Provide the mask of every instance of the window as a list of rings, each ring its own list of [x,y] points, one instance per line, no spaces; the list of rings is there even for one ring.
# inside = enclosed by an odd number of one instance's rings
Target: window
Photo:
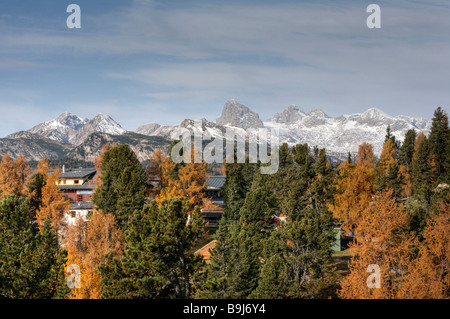
[[[79,180],[74,180],[74,184],[79,184]]]
[[[76,218],[76,211],[70,211],[71,218]]]
[[[82,202],[83,200],[83,195],[77,195],[77,200],[78,202]]]

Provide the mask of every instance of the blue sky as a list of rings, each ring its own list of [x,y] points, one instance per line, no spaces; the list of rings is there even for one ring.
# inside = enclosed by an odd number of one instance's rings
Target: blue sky
[[[232,98],[248,106],[266,119],[294,103],[305,111],[320,108],[332,116],[361,112],[371,107],[376,107],[391,115],[403,114],[431,119],[433,112],[439,105],[448,110],[450,96],[450,2],[446,0],[415,1],[407,0],[389,1],[289,1],[197,0],[193,1],[121,0],[75,0],[65,1],[5,0],[0,3],[0,137],[29,128],[42,121],[54,118],[64,111],[70,111],[82,117],[92,118],[99,112],[108,113],[127,130],[133,130],[145,123],[176,124],[186,118],[215,120],[219,115],[226,100]],[[68,29],[66,8],[73,2],[81,7],[82,29]],[[366,8],[371,2],[381,6],[381,29],[368,29]]]

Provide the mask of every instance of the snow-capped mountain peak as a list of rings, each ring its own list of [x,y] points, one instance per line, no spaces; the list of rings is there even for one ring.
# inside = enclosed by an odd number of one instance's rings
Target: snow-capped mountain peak
[[[320,148],[325,148],[329,154],[333,154],[341,159],[349,152],[356,153],[359,145],[365,142],[370,143],[373,147],[375,155],[380,155],[387,127],[390,126],[392,134],[402,141],[408,129],[413,129],[427,133],[431,127],[431,122],[426,120],[404,116],[393,117],[376,108],[371,108],[363,112],[349,115],[343,115],[336,117],[329,117],[322,110],[317,109],[301,116],[297,115],[301,112],[297,107],[290,106],[282,113],[276,113],[273,118],[263,123],[266,127],[277,128],[282,133],[280,136],[280,142],[285,142],[292,145],[302,143],[307,143],[312,146],[316,145]]]
[[[257,113],[251,110],[246,106],[237,102],[236,100],[230,98],[225,104],[223,108],[220,116],[216,119],[215,123],[221,125],[228,125],[237,127],[245,129],[252,128],[260,128],[264,127],[263,123],[259,117]]]
[[[64,112],[55,119],[43,122],[28,130],[28,132],[44,137],[57,141],[77,145],[81,143],[90,134],[96,132],[108,133],[114,135],[120,135],[126,132],[123,128],[108,115],[101,113],[97,114],[93,119],[89,120],[78,116],[70,112]]]

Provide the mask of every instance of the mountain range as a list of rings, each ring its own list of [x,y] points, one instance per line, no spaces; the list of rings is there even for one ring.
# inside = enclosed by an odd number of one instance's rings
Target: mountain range
[[[362,113],[329,117],[321,108],[307,112],[292,104],[281,112],[277,112],[271,119],[262,120],[257,113],[231,98],[224,105],[220,116],[214,121],[186,119],[177,125],[166,126],[151,122],[138,127],[134,132],[127,131],[118,123],[108,115],[100,113],[91,119],[82,118],[69,112],[65,112],[55,119],[39,123],[28,130],[14,133],[0,139],[0,155],[8,153],[13,159],[21,154],[30,160],[69,158],[92,162],[100,152],[105,143],[129,144],[141,161],[148,160],[152,152],[159,146],[167,151],[172,140],[179,138],[184,129],[195,130],[209,133],[212,137],[223,136],[226,129],[232,129],[239,133],[265,127],[272,128],[277,132],[280,142],[292,145],[302,143],[321,148],[326,148],[327,152],[332,158],[341,160],[346,158],[348,152],[355,154],[360,144],[364,142],[372,144],[376,156],[380,154],[385,137],[387,127],[390,126],[392,134],[401,142],[409,128],[428,133],[431,127],[431,121],[421,118],[402,116],[393,117],[373,107]],[[200,128],[196,123],[201,123]]]

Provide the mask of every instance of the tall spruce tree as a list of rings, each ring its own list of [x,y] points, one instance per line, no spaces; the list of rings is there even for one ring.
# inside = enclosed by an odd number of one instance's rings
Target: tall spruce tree
[[[429,142],[431,150],[433,154],[433,160],[435,167],[436,186],[440,183],[450,183],[450,173],[449,169],[450,161],[450,132],[448,118],[448,114],[439,106],[434,113],[431,130],[429,137]]]
[[[192,291],[192,277],[200,271],[200,267],[203,263],[201,256],[194,256],[191,250],[199,238],[202,232],[202,219],[198,208],[189,214],[189,201],[184,198],[175,198],[162,201],[159,206],[154,200],[150,205],[146,205],[142,211],[136,210],[129,221],[130,225],[127,230],[125,248],[121,259],[114,258],[111,254],[107,255],[106,262],[99,266],[101,277],[101,290],[103,298],[190,298]]]
[[[432,188],[434,183],[433,164],[433,155],[429,140],[425,135],[418,145],[412,164],[412,177],[414,189],[414,196],[419,199],[424,200],[428,203],[430,199],[431,195]]]
[[[257,164],[250,164],[247,158],[245,163],[229,163],[225,164],[226,172],[226,179],[221,191],[223,195],[224,203],[224,218],[230,221],[236,221],[240,219],[239,212],[243,205],[247,194],[250,190],[256,165]]]
[[[252,292],[251,297],[258,298],[288,298],[313,297],[321,292],[311,288],[324,279],[331,259],[331,247],[334,239],[332,214],[327,207],[327,203],[333,198],[333,186],[331,182],[334,173],[331,164],[327,161],[325,150],[321,149],[317,151],[316,162],[310,157],[308,145],[303,145],[293,149],[297,161],[285,167],[286,173],[282,182],[284,186],[281,208],[286,218],[286,223],[280,224],[270,232],[270,238],[264,242],[264,265],[262,266],[257,288]]]
[[[65,278],[64,269],[67,258],[67,252],[58,248],[57,235],[50,225],[50,221],[46,221],[40,231],[35,218],[30,212],[28,200],[11,195],[3,198],[0,204],[0,298],[40,299],[55,298],[64,298],[69,291]]]
[[[129,217],[137,210],[142,210],[145,198],[146,184],[145,172],[141,164],[132,150],[126,145],[120,145],[112,148],[103,154],[100,176],[101,182],[100,186],[96,188],[92,200],[95,205],[105,213],[111,214],[115,217],[119,227],[125,230]]]
[[[413,129],[409,129],[405,135],[405,138],[402,145],[401,146],[399,152],[399,164],[404,166],[408,168],[410,168],[413,158],[414,150],[414,146],[417,135],[416,131]]]

